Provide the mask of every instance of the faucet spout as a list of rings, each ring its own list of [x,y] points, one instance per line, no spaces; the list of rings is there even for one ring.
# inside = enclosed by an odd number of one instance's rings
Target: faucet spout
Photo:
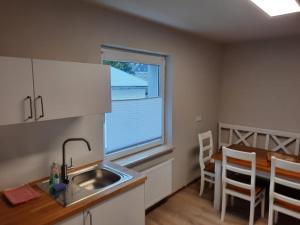
[[[84,141],[82,142],[86,143],[88,150],[91,151],[91,147],[89,142],[86,139],[82,138],[68,138],[70,139],[66,139],[63,143],[62,150],[62,160],[61,175],[61,179],[63,183],[67,184],[69,183],[67,171],[68,167],[66,163],[65,159],[66,151],[65,153],[66,148],[65,148],[67,143],[69,142],[78,141]]]

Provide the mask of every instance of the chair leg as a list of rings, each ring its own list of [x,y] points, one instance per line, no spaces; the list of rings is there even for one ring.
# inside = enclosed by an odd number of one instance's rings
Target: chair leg
[[[278,222],[278,211],[275,211],[274,215],[275,214],[274,218],[275,216],[274,221],[276,225]]]
[[[270,205],[269,214],[268,221],[268,225],[273,225],[273,216],[274,214],[273,211],[274,213],[273,208],[272,210]]]
[[[266,192],[264,189],[263,197],[261,201],[261,218],[264,218],[265,214],[265,196]]]
[[[274,213],[273,208],[273,204],[272,200],[270,200],[269,209],[268,221],[268,225],[273,225],[273,215]]]
[[[204,173],[201,173],[200,186],[200,191],[199,195],[202,196],[203,194],[205,184],[205,180]]]
[[[230,196],[230,205],[231,207],[234,206],[234,196]]]
[[[227,193],[226,195],[225,191],[223,191],[222,202],[221,218],[221,222],[223,222],[225,217],[226,210],[227,204]]]
[[[253,225],[254,224],[254,220],[255,206],[255,199],[252,199],[250,203],[250,212],[249,221],[249,225]]]

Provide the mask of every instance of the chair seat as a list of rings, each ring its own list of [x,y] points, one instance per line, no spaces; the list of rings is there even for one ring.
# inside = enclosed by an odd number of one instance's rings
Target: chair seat
[[[251,195],[251,191],[247,189],[242,188],[229,184],[227,184],[226,189],[232,190],[233,191],[238,192],[242,194],[250,196]],[[255,191],[256,195],[260,194],[264,189],[264,187],[258,185],[255,187]]]
[[[292,211],[294,211],[300,213],[300,206],[294,205],[281,200],[276,199],[275,198],[274,205],[276,205],[280,207],[288,209]]]
[[[209,173],[214,173],[215,169],[215,163],[209,163],[205,165],[204,171],[211,172]]]

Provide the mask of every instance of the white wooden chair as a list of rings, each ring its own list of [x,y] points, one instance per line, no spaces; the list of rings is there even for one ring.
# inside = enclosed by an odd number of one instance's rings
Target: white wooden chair
[[[300,173],[300,164],[287,161],[279,159],[272,157],[271,174],[270,187],[269,210],[268,225],[273,225],[273,216],[275,211],[275,223],[277,223],[278,212],[300,219],[300,200],[289,197],[279,193],[275,191],[275,183],[295,190],[300,190],[300,181],[293,180],[277,175],[276,171],[278,168],[286,170],[295,172],[296,171]]]
[[[215,178],[214,171],[214,164],[211,158],[213,153],[213,143],[212,132],[208,131],[203,133],[198,134],[199,142],[199,151],[200,149],[199,156],[199,161],[201,174],[200,187],[200,196],[202,196],[205,184],[205,181],[210,183],[211,185],[215,183],[214,178]]]
[[[224,221],[226,211],[227,203],[227,197],[232,196],[240,198],[246,200],[250,202],[250,212],[249,225],[253,225],[254,221],[254,214],[256,206],[261,203],[261,217],[264,218],[265,202],[265,188],[260,186],[256,186],[255,182],[256,176],[256,153],[250,153],[234,150],[224,147],[222,148],[223,154],[223,166],[222,179],[223,191],[222,202],[221,221]],[[228,177],[228,171],[245,176],[250,177],[250,184],[247,183],[233,177]],[[232,159],[236,159],[246,161],[250,163],[250,168],[238,165],[231,162]]]

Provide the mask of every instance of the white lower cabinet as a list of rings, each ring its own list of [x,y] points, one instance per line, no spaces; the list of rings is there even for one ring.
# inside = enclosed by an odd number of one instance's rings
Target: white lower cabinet
[[[61,222],[55,225],[82,225],[84,224],[84,220],[83,213],[78,213],[80,214],[77,214],[68,218]]]
[[[85,212],[85,225],[145,225],[144,195],[144,184],[129,191],[101,204],[95,206],[86,211]]]
[[[56,225],[145,225],[145,220],[144,197],[144,184],[137,187],[101,203],[90,208],[85,210],[83,213],[69,219],[67,219],[61,223]]]

